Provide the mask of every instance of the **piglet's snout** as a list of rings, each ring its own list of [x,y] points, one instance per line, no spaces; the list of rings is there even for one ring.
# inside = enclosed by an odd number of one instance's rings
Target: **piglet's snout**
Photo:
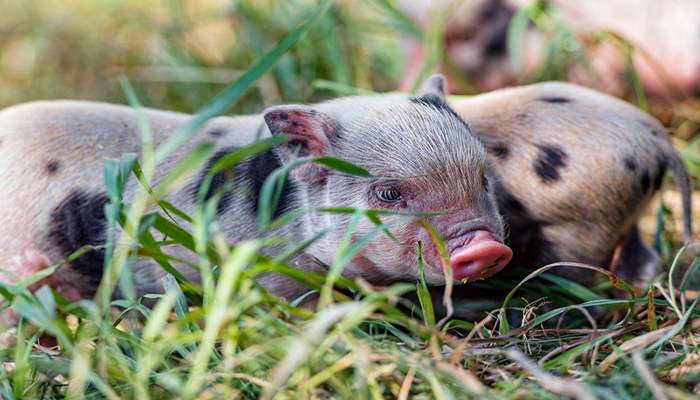
[[[488,277],[494,275],[505,267],[511,259],[513,254],[510,248],[496,239],[492,233],[484,230],[480,230],[475,232],[471,239],[464,244],[454,249],[451,254],[450,260],[453,271],[453,278],[460,280],[476,280]]]

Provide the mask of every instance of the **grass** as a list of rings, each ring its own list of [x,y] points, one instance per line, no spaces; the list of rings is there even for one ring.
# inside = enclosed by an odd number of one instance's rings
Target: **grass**
[[[173,84],[172,93],[155,102],[145,83],[131,77],[121,79],[120,89],[133,107],[169,100],[170,104],[201,111],[165,145],[153,148],[147,124],[141,119],[143,153],[105,162],[105,184],[110,200],[105,212],[111,225],[104,278],[94,300],[73,303],[46,287],[31,292],[26,288],[48,274],[61,272],[62,263],[20,283],[0,285],[0,296],[22,319],[12,335],[13,343],[0,351],[0,397],[7,399],[50,398],[294,398],[523,398],[690,399],[700,390],[700,317],[696,247],[678,250],[667,272],[644,289],[623,296],[632,289],[602,269],[594,269],[600,278],[594,287],[585,287],[553,273],[564,264],[538,268],[523,280],[513,270],[488,281],[453,288],[454,298],[429,289],[424,281],[379,287],[343,278],[339,273],[360,244],[347,241],[340,247],[329,277],[296,270],[286,262],[310,243],[306,242],[273,259],[260,253],[269,238],[229,244],[214,224],[217,196],[199,202],[194,215],[185,215],[163,199],[164,195],[181,184],[181,178],[201,168],[211,154],[211,147],[203,144],[186,157],[157,185],[151,186],[151,176],[159,161],[194,133],[207,119],[224,112],[258,106],[261,99],[249,97],[269,75],[298,101],[308,101],[307,89],[294,86],[322,77],[320,87],[350,91],[382,88],[367,82],[382,76],[346,53],[333,55],[349,35],[338,33],[339,44],[317,49],[312,41],[341,29],[357,32],[343,7],[324,2],[305,6],[301,23],[285,20],[283,26],[269,22],[286,11],[266,4],[280,14],[264,13],[252,3],[239,3],[243,24],[248,24],[246,40],[260,34],[267,46],[247,49],[249,68],[204,107],[192,106],[202,98],[210,98],[216,85],[184,95],[193,84]],[[270,272],[285,274],[309,286],[321,299],[317,308],[305,308],[270,295],[256,283],[255,277]],[[171,274],[164,278],[165,294],[135,297],[129,267],[135,255],[151,258]],[[175,270],[161,246],[176,242],[198,256],[202,285],[193,284]],[[260,222],[266,225],[284,223],[292,214],[272,220],[277,183],[286,173],[282,170],[267,181],[261,195]],[[226,168],[276,143],[268,141],[246,147],[220,160],[214,168]],[[388,15],[395,28],[419,36],[391,1],[373,4]],[[373,234],[386,234],[381,212],[338,208],[325,211],[351,213],[355,221],[368,217],[377,227]],[[314,161],[349,174],[364,174],[363,170],[331,157]],[[139,179],[143,190],[127,204],[122,201],[123,188],[128,179]],[[500,295],[460,301],[460,294],[476,288],[496,291]],[[176,38],[188,30],[182,21],[165,31]],[[125,298],[114,301],[111,295],[117,286]],[[123,227],[124,238],[115,237],[117,223]],[[169,216],[178,214],[186,223],[179,225]],[[46,336],[55,338],[57,346],[47,346]],[[68,259],[79,257],[90,248],[84,248]],[[435,43],[434,36],[426,35],[425,43]],[[298,61],[314,59],[309,68]],[[442,318],[452,308],[456,317]]]

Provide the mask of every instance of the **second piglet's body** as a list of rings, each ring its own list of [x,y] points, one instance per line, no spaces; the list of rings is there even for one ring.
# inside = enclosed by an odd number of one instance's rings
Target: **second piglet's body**
[[[154,180],[156,184],[173,165],[200,140],[216,142],[216,150],[204,170],[192,177],[190,183],[167,199],[184,211],[192,213],[203,178],[218,159],[262,135],[288,135],[289,141],[214,176],[207,198],[222,190],[218,213],[218,227],[230,242],[272,234],[288,237],[291,242],[300,242],[325,229],[326,233],[297,260],[299,268],[317,270],[332,263],[339,244],[343,239],[353,216],[324,213],[318,210],[330,207],[382,208],[410,214],[420,213],[446,240],[455,279],[474,279],[490,276],[506,266],[513,252],[502,243],[503,227],[487,172],[486,152],[482,144],[470,132],[463,120],[444,102],[442,77],[431,78],[423,94],[417,97],[385,96],[345,98],[310,106],[292,105],[269,108],[263,115],[213,119],[194,140],[159,166]],[[91,245],[96,248],[53,275],[46,281],[71,299],[90,297],[101,279],[104,257],[105,229],[104,206],[107,201],[101,173],[104,158],[118,158],[125,152],[141,153],[136,111],[127,107],[83,102],[38,102],[11,108],[0,113],[0,202],[0,263],[5,281],[15,281],[62,260],[82,246]],[[439,253],[425,228],[411,217],[383,217],[394,236],[376,235],[352,260],[343,273],[378,283],[418,279],[417,252],[419,242],[423,244],[427,281],[433,284],[445,283]],[[264,180],[273,170],[303,157],[332,156],[347,160],[371,172],[372,178],[350,176],[307,162],[293,169],[281,196],[279,212],[298,211],[298,219],[272,232],[259,232],[256,220],[259,193]],[[189,120],[187,115],[151,110],[144,111],[157,145]],[[161,291],[162,268],[147,258],[132,265],[139,294]],[[273,293],[290,298],[299,295],[305,289],[290,279],[270,274],[260,280]],[[162,250],[178,259],[192,260],[193,255],[179,246],[167,246]],[[364,219],[353,233],[358,239],[374,229],[372,222]],[[132,179],[124,195],[129,203],[139,185]],[[194,270],[182,266],[182,272],[195,281],[198,277]]]
[[[645,282],[658,272],[660,264],[659,256],[641,241],[636,222],[660,185],[667,171],[671,171],[682,192],[686,241],[692,239],[689,177],[663,126],[652,117],[629,104],[613,97],[572,84],[552,82],[501,90],[453,102],[454,109],[470,124],[473,131],[485,144],[496,180],[499,208],[506,221],[508,240],[515,253],[514,263],[534,268],[558,261],[578,262],[610,268],[622,278]],[[578,269],[567,271],[568,276],[588,282],[593,274]]]

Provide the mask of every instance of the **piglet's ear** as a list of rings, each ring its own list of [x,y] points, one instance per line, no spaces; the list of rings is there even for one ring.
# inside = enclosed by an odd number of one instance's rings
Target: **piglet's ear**
[[[432,74],[423,84],[419,92],[419,96],[435,96],[439,98],[443,101],[445,101],[447,91],[446,80],[444,76],[440,74]]]
[[[264,119],[272,135],[286,135],[290,139],[277,148],[277,153],[284,164],[296,157],[304,157],[309,156],[313,157],[331,155],[331,139],[337,129],[337,123],[332,117],[308,106],[298,105],[285,105],[268,108],[264,112]],[[323,181],[327,174],[327,170],[314,164],[309,163],[296,168],[292,172],[292,176],[310,183],[315,183]]]

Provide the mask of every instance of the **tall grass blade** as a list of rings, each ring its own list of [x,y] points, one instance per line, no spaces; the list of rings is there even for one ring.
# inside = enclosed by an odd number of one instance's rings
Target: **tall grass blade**
[[[265,74],[269,69],[303,37],[328,9],[332,3],[332,0],[323,0],[303,23],[289,33],[274,47],[255,63],[235,82],[226,89],[205,107],[197,112],[187,125],[180,129],[157,149],[155,155],[156,162],[163,160],[166,156],[188,140],[210,119],[223,113],[233,104],[242,97],[252,84]]]

